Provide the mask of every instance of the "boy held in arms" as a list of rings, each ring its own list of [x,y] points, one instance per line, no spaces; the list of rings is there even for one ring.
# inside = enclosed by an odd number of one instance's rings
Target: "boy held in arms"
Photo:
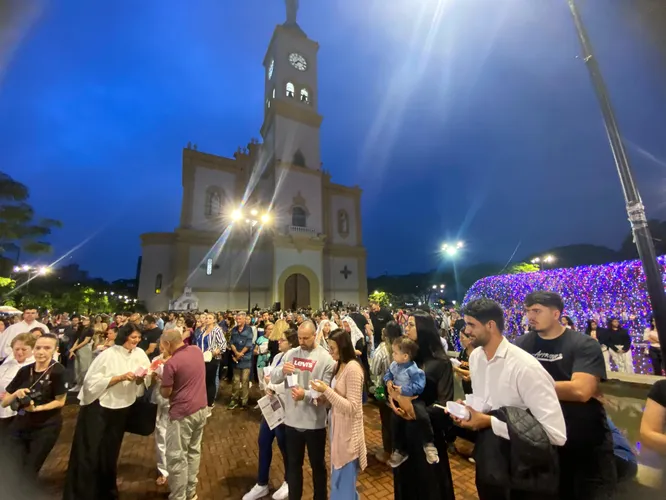
[[[392,345],[393,360],[384,377],[384,381],[389,385],[393,385],[403,396],[416,397],[423,392],[426,380],[424,371],[419,368],[413,360],[418,352],[418,344],[406,337],[402,337],[394,341]],[[422,440],[423,447],[428,463],[433,464],[439,462],[438,451],[434,444],[434,435],[429,416],[424,403],[417,398],[412,401],[416,418],[413,422],[400,418],[395,419],[393,438],[393,452],[387,464],[395,468],[408,459],[408,455],[404,453],[404,436],[407,425],[414,424],[417,432]]]

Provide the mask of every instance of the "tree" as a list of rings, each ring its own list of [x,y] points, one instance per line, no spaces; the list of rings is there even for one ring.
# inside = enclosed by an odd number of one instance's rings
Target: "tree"
[[[375,302],[382,306],[388,306],[391,301],[390,297],[386,292],[380,291],[376,291],[370,294],[368,298],[369,302]]]
[[[0,257],[8,253],[16,253],[17,257],[22,252],[33,254],[51,253],[52,246],[43,239],[52,233],[53,228],[62,227],[60,221],[48,219],[35,220],[35,214],[33,208],[27,201],[29,197],[28,187],[0,171]]]
[[[508,269],[507,274],[516,274],[525,273],[538,272],[540,269],[538,265],[524,262],[515,264]]]

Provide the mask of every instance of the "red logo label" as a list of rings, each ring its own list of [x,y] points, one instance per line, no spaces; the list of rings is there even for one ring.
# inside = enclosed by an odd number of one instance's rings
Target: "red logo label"
[[[317,361],[315,360],[304,358],[294,358],[293,363],[296,368],[302,371],[306,371],[313,372],[314,368],[316,365]]]

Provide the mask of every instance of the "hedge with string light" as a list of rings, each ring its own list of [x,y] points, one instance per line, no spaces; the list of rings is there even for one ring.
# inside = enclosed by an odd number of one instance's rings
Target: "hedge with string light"
[[[526,296],[531,292],[544,290],[557,292],[562,296],[565,304],[564,314],[572,318],[578,331],[584,332],[589,319],[596,319],[601,327],[605,327],[608,319],[612,317],[619,318],[624,327],[629,330],[632,340],[632,352],[636,373],[652,374],[652,365],[645,352],[643,337],[644,329],[648,326],[651,310],[647,294],[645,279],[640,261],[635,260],[596,266],[586,266],[550,270],[538,272],[487,277],[476,282],[467,292],[464,303],[482,297],[490,298],[501,304],[506,314],[505,335],[511,340],[522,334],[524,330],[521,324],[524,310],[523,303]],[[662,279],[666,271],[665,264],[666,256],[657,258],[662,270]]]

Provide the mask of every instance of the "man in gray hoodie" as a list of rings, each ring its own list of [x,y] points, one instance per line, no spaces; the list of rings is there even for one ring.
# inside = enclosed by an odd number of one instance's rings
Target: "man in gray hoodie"
[[[303,482],[303,464],[306,446],[312,469],[314,492],[314,500],[327,500],[327,474],[325,461],[326,428],[327,410],[322,404],[317,405],[318,400],[311,397],[309,386],[310,380],[321,380],[330,385],[335,363],[327,351],[315,342],[316,327],[312,321],[306,320],[298,328],[299,347],[290,350],[285,355],[282,363],[275,367],[271,375],[271,383],[284,383],[288,391],[285,400],[285,416],[287,451],[287,481],[289,485],[289,500],[300,500],[302,496]]]

